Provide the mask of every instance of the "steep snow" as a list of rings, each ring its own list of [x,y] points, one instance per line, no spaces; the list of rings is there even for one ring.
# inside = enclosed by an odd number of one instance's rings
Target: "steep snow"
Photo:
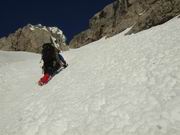
[[[3,135],[179,135],[180,133],[180,43],[180,25],[180,19],[175,18],[164,24],[136,34],[128,36],[124,36],[125,32],[108,39],[104,38],[81,48],[63,53],[70,66],[58,74],[46,85],[42,87],[37,86],[37,81],[41,75],[41,71],[39,62],[40,55],[27,53],[9,52],[0,52],[0,121],[0,134]]]

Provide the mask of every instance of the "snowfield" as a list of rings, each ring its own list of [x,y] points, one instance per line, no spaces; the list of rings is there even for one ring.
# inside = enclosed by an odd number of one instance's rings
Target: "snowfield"
[[[76,50],[72,50],[62,53],[69,64],[69,67],[58,74],[46,85],[42,87],[38,86],[37,82],[41,75],[40,55],[31,53],[19,52],[0,52],[0,135],[180,135],[180,24],[180,19],[175,18],[164,24],[139,33],[128,36],[123,36],[127,31],[108,39],[105,38]]]

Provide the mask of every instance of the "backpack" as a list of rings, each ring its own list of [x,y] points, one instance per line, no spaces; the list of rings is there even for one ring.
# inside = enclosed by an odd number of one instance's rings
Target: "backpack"
[[[42,50],[42,59],[44,64],[43,65],[43,69],[44,73],[47,73],[52,74],[59,69],[61,65],[60,65],[58,60],[57,58],[58,54],[58,50],[50,43],[45,43],[44,45],[43,43]]]

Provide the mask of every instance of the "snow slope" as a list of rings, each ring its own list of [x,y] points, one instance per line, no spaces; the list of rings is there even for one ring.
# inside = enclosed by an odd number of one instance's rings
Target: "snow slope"
[[[125,32],[108,39],[102,39],[89,45],[75,50],[71,50],[63,54],[67,60],[70,66],[57,75],[50,81],[48,85],[41,87],[37,86],[36,81],[41,77],[41,71],[39,61],[41,56],[36,54],[17,52],[0,52],[0,135],[179,135],[180,133],[180,36],[180,19],[174,18],[167,23],[133,35],[128,36],[124,36]]]

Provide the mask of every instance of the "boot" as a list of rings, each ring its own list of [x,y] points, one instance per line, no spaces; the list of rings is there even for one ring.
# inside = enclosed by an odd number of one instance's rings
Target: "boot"
[[[38,84],[41,86],[48,83],[48,81],[53,77],[47,73],[45,74],[44,75],[39,81]]]

